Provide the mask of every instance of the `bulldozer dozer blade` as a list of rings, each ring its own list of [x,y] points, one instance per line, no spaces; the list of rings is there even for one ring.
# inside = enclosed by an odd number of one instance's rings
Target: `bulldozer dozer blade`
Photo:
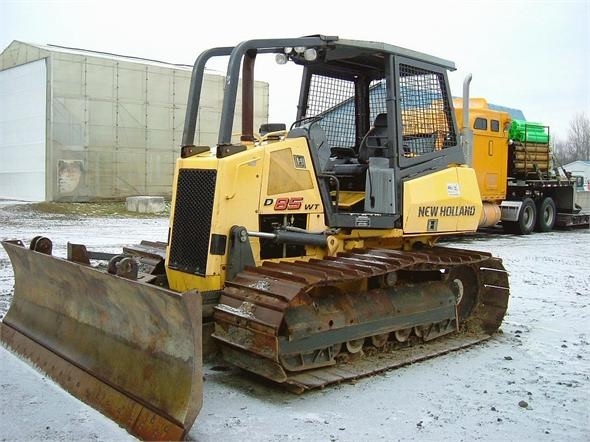
[[[108,416],[132,434],[144,440],[183,440],[202,407],[203,389],[201,342],[201,301],[198,292],[177,293],[153,285],[108,274],[97,269],[28,249],[15,242],[2,241],[13,266],[15,280],[14,295],[10,308],[2,322],[1,339],[4,345],[26,359],[62,386],[65,390]]]

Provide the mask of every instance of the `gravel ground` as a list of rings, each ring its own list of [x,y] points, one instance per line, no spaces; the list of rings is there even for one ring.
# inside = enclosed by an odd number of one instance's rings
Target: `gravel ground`
[[[282,441],[299,440],[324,441],[424,440],[431,441],[588,441],[590,435],[590,229],[535,234],[525,237],[499,234],[479,235],[451,242],[450,246],[491,252],[502,259],[510,275],[511,295],[508,312],[500,332],[484,343],[430,360],[353,382],[330,387],[298,396],[277,389],[230,367],[221,371],[213,364],[205,364],[204,406],[189,434],[189,439],[203,441]],[[0,441],[44,441],[63,440],[102,441],[135,439],[111,421],[72,397],[4,348],[0,346]],[[40,214],[0,202],[0,238],[29,240],[39,233],[54,240],[54,254],[64,256],[66,241],[81,242],[96,250],[118,252],[123,245],[138,243],[141,239],[166,240],[168,220],[162,217],[147,218],[103,217]],[[0,250],[0,317],[4,316],[10,304],[13,281],[12,270],[5,252]]]

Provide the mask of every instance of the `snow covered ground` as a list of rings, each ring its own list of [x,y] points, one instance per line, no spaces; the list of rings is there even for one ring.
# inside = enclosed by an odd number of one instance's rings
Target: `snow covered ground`
[[[499,234],[472,237],[453,242],[450,246],[491,252],[502,259],[510,275],[511,295],[508,312],[500,332],[487,342],[433,359],[346,384],[330,387],[298,396],[262,383],[231,367],[221,371],[211,363],[205,366],[204,405],[189,435],[189,439],[201,441],[371,441],[380,440],[473,441],[589,441],[590,434],[590,229],[530,235],[525,237]],[[135,439],[111,421],[72,397],[4,348],[0,346],[0,441],[122,441]],[[93,249],[118,252],[123,245],[136,243],[143,239],[166,240],[168,219],[160,217],[138,219],[73,217],[26,213],[0,204],[0,238],[29,240],[39,233],[54,240],[54,254],[64,256],[66,241],[85,243]],[[11,267],[4,250],[0,250],[0,318],[9,307],[13,281]]]

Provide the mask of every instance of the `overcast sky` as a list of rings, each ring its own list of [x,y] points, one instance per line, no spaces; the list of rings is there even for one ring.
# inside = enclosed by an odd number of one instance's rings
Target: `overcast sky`
[[[558,139],[566,139],[572,117],[582,111],[590,118],[590,0],[436,1],[332,1],[328,2],[301,0],[290,1],[264,0],[234,1],[152,1],[72,0],[68,1],[0,0],[0,51],[14,40],[40,44],[51,44],[127,55],[177,63],[192,64],[198,53],[209,47],[234,45],[243,40],[258,38],[293,37],[314,34],[337,35],[343,38],[380,41],[424,52],[454,61],[458,68],[450,77],[453,95],[461,95],[464,76],[472,72],[471,97],[486,97],[489,102],[522,110],[527,119],[550,125],[552,134]],[[271,99],[273,95],[273,80],[269,78]],[[275,118],[271,104],[271,120]]]

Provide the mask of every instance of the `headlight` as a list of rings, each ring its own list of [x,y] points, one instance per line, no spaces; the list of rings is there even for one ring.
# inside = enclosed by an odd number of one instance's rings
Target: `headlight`
[[[280,54],[276,54],[275,59],[276,63],[280,65],[283,65],[287,63],[288,59],[287,55],[282,53],[278,53]]]
[[[308,48],[303,53],[305,60],[309,61],[313,61],[317,59],[317,52],[315,48]]]

